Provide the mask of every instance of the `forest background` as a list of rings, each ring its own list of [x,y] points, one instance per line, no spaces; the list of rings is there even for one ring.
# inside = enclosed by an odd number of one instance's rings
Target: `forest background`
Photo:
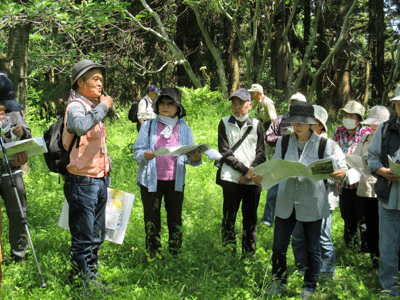
[[[192,128],[197,143],[205,142],[216,148],[217,126],[220,118],[230,113],[227,96],[239,87],[249,88],[255,82],[264,86],[265,94],[275,101],[279,113],[285,113],[290,95],[298,91],[304,93],[310,102],[325,106],[330,112],[330,135],[337,124],[337,110],[349,100],[358,100],[368,108],[379,103],[387,106],[399,81],[399,1],[372,0],[368,1],[269,1],[265,0],[243,1],[178,1],[58,0],[3,0],[0,4],[0,69],[8,73],[16,88],[17,99],[26,107],[26,116],[35,136],[39,136],[63,109],[58,100],[68,98],[72,65],[83,58],[91,58],[107,66],[105,89],[116,101],[107,121],[109,148],[115,162],[112,187],[139,195],[135,182],[137,166],[132,157],[132,146],[136,136],[135,126],[126,119],[127,110],[133,100],[140,98],[149,84],[156,84],[160,87],[179,86],[184,90],[184,105],[188,112],[187,120]],[[167,256],[162,260],[148,262],[145,254],[140,197],[135,202],[125,242],[122,246],[106,242],[101,252],[101,273],[106,282],[115,289],[114,299],[261,299],[265,290],[272,281],[270,260],[273,230],[259,225],[257,260],[241,260],[225,255],[220,242],[222,196],[220,188],[214,184],[216,168],[206,159],[201,167],[188,169],[185,198],[184,225],[185,234],[183,254],[176,259]],[[3,242],[6,258],[1,299],[77,299],[80,293],[67,284],[69,233],[56,226],[63,201],[62,185],[55,174],[49,174],[42,156],[30,158],[29,173],[25,178],[30,206],[29,221],[35,246],[48,288],[41,290],[34,260],[30,259],[23,266],[12,264],[8,258],[7,218],[3,210]],[[379,284],[368,259],[345,249],[341,238],[343,225],[337,209],[334,214],[333,234],[338,257],[336,281],[328,285],[320,285],[316,298],[323,299],[379,299]],[[297,297],[301,288],[301,276],[294,272],[289,283],[289,298]],[[260,217],[267,193],[263,191],[259,212]],[[164,241],[166,228],[163,223]]]
[[[17,90],[17,97],[23,105],[33,107],[38,120],[47,120],[57,114],[58,98],[66,99],[69,95],[71,67],[82,58],[91,58],[107,66],[106,91],[116,99],[115,109],[126,107],[134,100],[140,98],[149,84],[156,84],[160,87],[179,86],[198,88],[207,86],[213,91],[220,91],[225,97],[240,87],[249,88],[252,83],[259,83],[264,87],[265,93],[278,104],[287,101],[294,92],[303,92],[311,102],[324,106],[333,114],[349,100],[357,100],[368,107],[378,104],[386,105],[399,81],[399,0],[312,1],[226,0],[195,1],[191,0],[139,0],[131,1],[109,0],[14,0],[2,0],[0,6],[0,69],[7,71]]]

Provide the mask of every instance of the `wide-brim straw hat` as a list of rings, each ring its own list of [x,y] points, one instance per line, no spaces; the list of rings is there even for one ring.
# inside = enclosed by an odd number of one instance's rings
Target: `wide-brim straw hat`
[[[340,112],[344,112],[343,111],[349,114],[356,114],[360,116],[362,120],[364,119],[365,111],[365,107],[360,103],[354,100],[349,100],[344,107],[339,110]]]
[[[310,103],[298,101],[290,105],[290,109],[286,117],[281,121],[284,123],[294,123],[313,124],[317,124],[314,117],[314,108]]]
[[[371,108],[367,119],[361,122],[361,124],[372,125],[378,125],[390,119],[390,114],[389,110],[384,106],[378,105]]]

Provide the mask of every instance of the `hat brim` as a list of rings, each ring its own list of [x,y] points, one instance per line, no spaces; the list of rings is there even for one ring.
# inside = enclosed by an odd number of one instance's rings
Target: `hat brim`
[[[399,95],[395,97],[390,100],[391,101],[400,101],[400,95]]]
[[[366,125],[378,125],[386,121],[387,120],[383,120],[375,118],[367,118],[367,119],[359,123]]]
[[[364,121],[364,116],[363,116],[359,113],[353,112],[355,111],[350,111],[344,108],[340,108],[339,111],[341,114],[343,111],[349,114],[355,114],[360,116],[362,121],[363,119]]]
[[[234,98],[237,98],[241,100],[242,101],[252,102],[251,101],[251,97],[250,100],[246,99],[244,100],[240,97],[236,95],[234,96],[232,96],[227,100],[230,101]]]
[[[317,124],[314,117],[304,116],[294,115],[296,116],[289,116],[283,120],[281,121],[284,123],[295,123],[312,124]]]
[[[106,69],[105,67],[97,64],[92,64],[87,66],[79,72],[76,76],[76,77],[72,83],[72,86],[74,86],[74,85],[80,77],[90,70],[95,68],[100,69],[103,75],[104,76]]]
[[[325,122],[324,121],[317,118],[314,118],[317,120],[324,126],[325,132],[328,132],[328,130]]]
[[[179,111],[178,118],[182,118],[186,116],[186,111],[181,103],[171,95],[170,94],[162,93],[163,94],[159,94],[154,100],[154,101],[152,105],[153,110],[158,116],[159,112],[157,107],[157,103],[162,97],[166,97],[174,101],[177,105],[179,109]]]
[[[20,111],[24,109],[16,100],[0,100],[0,104],[4,105],[6,108],[7,109],[13,111]]]

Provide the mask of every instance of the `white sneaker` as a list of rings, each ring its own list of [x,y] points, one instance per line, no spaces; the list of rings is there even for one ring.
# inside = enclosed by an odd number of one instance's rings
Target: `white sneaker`
[[[268,221],[262,221],[263,223],[269,227],[272,227],[272,223]]]

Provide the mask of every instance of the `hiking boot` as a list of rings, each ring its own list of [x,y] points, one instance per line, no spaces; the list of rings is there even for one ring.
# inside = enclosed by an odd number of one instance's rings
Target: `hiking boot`
[[[96,292],[107,293],[111,293],[114,291],[110,288],[109,288],[96,279],[86,279],[85,282],[86,291],[86,295],[91,295],[91,293]]]
[[[273,281],[269,289],[266,291],[265,296],[276,295],[284,295],[286,292],[286,286],[280,281],[274,280],[276,281]]]
[[[314,291],[309,290],[305,289],[302,289],[300,296],[300,298],[301,300],[305,300],[310,299],[312,294]]]

